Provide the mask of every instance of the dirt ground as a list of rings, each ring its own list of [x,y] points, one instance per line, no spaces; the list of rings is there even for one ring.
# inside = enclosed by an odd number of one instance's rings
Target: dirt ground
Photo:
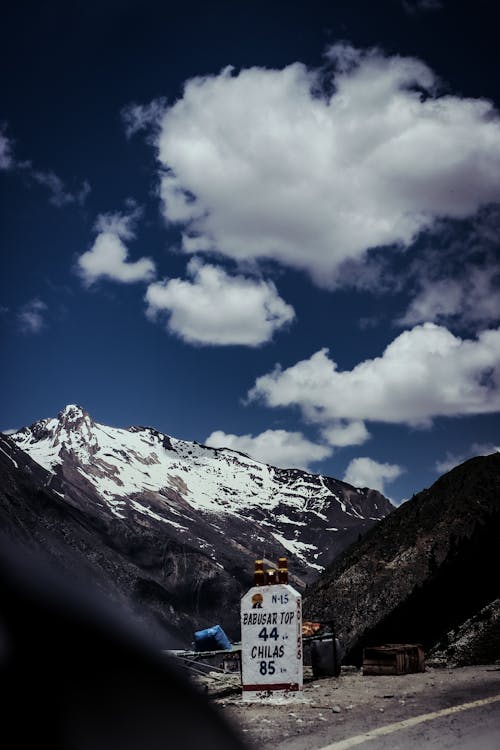
[[[235,725],[251,747],[258,749],[271,748],[320,747],[333,737],[343,739],[379,726],[450,706],[500,693],[500,664],[449,669],[427,667],[424,673],[393,676],[363,676],[359,669],[344,667],[340,677],[314,680],[306,667],[304,690],[287,698],[272,698],[250,703],[242,700],[238,676],[226,676],[204,680],[207,691],[226,718]]]

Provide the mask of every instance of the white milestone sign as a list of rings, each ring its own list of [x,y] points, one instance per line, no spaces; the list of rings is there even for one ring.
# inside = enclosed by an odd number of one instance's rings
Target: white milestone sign
[[[270,691],[288,695],[303,688],[302,628],[302,619],[301,596],[294,588],[287,584],[272,584],[252,587],[241,600],[242,676],[243,699],[252,700],[269,697]]]

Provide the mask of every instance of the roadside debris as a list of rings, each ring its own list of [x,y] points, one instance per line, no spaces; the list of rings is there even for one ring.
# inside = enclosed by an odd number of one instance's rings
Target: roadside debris
[[[365,648],[363,654],[363,675],[395,675],[425,672],[425,663],[423,647],[419,644],[387,644],[382,646]]]

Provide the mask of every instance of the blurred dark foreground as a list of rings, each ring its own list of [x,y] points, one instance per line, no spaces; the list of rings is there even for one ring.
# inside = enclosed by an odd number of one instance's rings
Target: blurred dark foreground
[[[105,602],[92,593],[61,577],[40,558],[21,546],[14,547],[0,535],[0,700],[3,738],[12,737],[12,747],[59,750],[192,750],[244,750],[245,746],[237,734],[167,657],[161,656],[159,644],[147,642],[145,636],[136,626],[109,610]]]

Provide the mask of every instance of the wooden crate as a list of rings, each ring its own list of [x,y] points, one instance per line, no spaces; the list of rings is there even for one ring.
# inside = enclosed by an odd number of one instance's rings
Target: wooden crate
[[[395,675],[421,672],[425,672],[425,660],[423,647],[419,644],[388,644],[380,646],[365,648],[363,652],[363,675]]]

